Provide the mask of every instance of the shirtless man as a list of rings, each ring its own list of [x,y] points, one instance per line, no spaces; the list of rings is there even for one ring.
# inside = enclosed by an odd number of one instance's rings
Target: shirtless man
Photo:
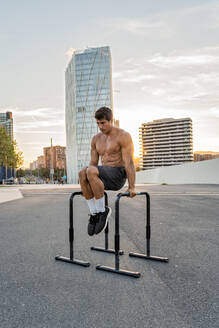
[[[79,178],[81,189],[90,209],[90,217],[88,225],[88,234],[91,236],[99,233],[104,230],[111,214],[111,209],[105,206],[104,190],[118,190],[123,187],[127,177],[128,181],[128,192],[130,193],[130,197],[134,197],[136,195],[135,186],[135,169],[133,161],[133,144],[130,134],[123,130],[113,126],[113,118],[111,109],[106,107],[102,107],[95,112],[95,118],[100,132],[92,138],[91,145],[91,159],[88,167],[82,169],[79,173]],[[101,166],[98,165],[99,157],[101,158]]]

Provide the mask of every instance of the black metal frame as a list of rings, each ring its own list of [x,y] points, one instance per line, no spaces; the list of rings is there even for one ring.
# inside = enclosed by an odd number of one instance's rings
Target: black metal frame
[[[69,258],[61,256],[56,256],[55,259],[57,260],[79,265],[87,267],[90,266],[90,263],[85,261],[79,260],[74,258],[74,234],[73,213],[73,201],[75,196],[78,195],[83,195],[81,191],[79,192],[75,192],[71,194],[69,204],[69,242],[70,254]],[[97,247],[91,247],[91,250],[99,251],[104,252],[111,253],[115,253],[115,249],[110,249],[108,248],[109,242],[108,242],[109,222],[105,230],[105,248]],[[105,205],[108,206],[108,196],[106,192],[104,192],[105,200]],[[120,249],[118,254],[123,255],[124,252]]]
[[[109,230],[109,220],[108,222],[104,232],[105,234],[105,246],[104,248],[100,247],[95,247],[93,246],[89,249],[102,252],[112,253],[115,254],[115,250],[114,249],[110,249],[109,246],[108,236]],[[105,200],[105,206],[108,206],[108,196],[106,192],[104,192]],[[122,255],[124,254],[123,250],[119,250],[119,254]]]
[[[79,260],[74,258],[74,234],[73,215],[73,200],[76,195],[82,195],[82,192],[75,192],[71,194],[69,202],[69,240],[70,256],[69,258],[61,256],[56,256],[55,259],[61,261],[67,262],[72,264],[76,264],[81,266],[88,267],[90,266],[90,263],[85,261]]]
[[[150,216],[150,197],[148,193],[146,192],[140,192],[136,194],[139,195],[145,195],[146,197],[146,210],[147,208],[146,217],[146,252],[145,254],[137,253],[130,252],[129,255],[131,257],[135,257],[142,258],[146,260],[151,260],[164,262],[168,262],[168,258],[166,257],[151,256],[150,253],[150,243],[151,235]]]
[[[119,228],[119,202],[121,197],[127,196],[131,195],[127,192],[125,193],[120,193],[116,196],[115,207],[115,267],[110,267],[102,265],[97,265],[96,268],[97,270],[101,270],[128,276],[138,278],[140,277],[140,272],[136,272],[122,269],[120,269],[119,258],[120,239]],[[143,258],[149,260],[153,260],[165,262],[168,262],[168,258],[152,256],[150,254],[150,240],[151,236],[150,217],[150,197],[148,193],[146,192],[140,192],[136,194],[139,195],[146,195],[146,209],[147,207],[146,216],[146,248],[147,254],[129,253],[130,256]]]

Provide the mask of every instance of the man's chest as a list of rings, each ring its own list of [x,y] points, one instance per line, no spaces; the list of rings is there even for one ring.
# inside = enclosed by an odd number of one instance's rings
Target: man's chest
[[[118,153],[121,151],[121,147],[118,140],[115,138],[103,138],[99,140],[97,140],[96,145],[96,149],[99,154],[99,155],[103,155],[110,154]]]

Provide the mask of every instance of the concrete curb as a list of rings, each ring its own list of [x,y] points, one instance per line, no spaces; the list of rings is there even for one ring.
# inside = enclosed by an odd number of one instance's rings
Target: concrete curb
[[[29,190],[56,189],[62,190],[63,189],[78,189],[81,187],[78,185],[70,185],[64,184],[66,185],[48,184],[31,184],[29,185],[16,185],[4,186],[0,186],[0,204],[3,203],[14,200],[21,199],[23,198],[22,192],[20,191],[25,190]]]

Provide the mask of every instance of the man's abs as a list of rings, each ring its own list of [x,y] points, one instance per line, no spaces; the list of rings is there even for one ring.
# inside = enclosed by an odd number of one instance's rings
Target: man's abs
[[[120,153],[114,154],[107,154],[107,153],[99,157],[101,157],[101,161],[102,165],[107,166],[120,167],[124,167],[124,160],[123,162],[122,157]]]

